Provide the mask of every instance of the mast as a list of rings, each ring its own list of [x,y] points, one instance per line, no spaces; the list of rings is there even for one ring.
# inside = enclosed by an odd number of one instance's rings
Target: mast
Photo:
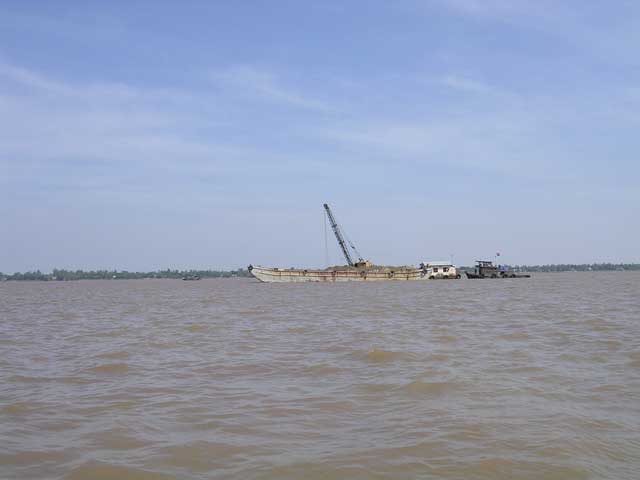
[[[341,249],[349,266],[354,266],[354,263],[349,253],[346,242],[342,233],[340,227],[337,223],[329,206],[325,202],[324,208],[330,221],[331,226]]]

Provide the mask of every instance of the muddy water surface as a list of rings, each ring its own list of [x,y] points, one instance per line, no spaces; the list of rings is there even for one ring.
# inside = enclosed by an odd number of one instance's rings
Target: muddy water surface
[[[640,479],[640,274],[631,272],[538,274],[533,279],[386,283],[272,285],[241,279],[188,282],[165,280],[0,283],[0,477],[4,479],[188,479],[221,478],[258,479],[541,479]]]

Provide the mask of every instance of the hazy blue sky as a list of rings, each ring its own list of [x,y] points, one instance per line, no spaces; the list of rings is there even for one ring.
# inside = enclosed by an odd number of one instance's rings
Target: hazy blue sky
[[[323,266],[324,258],[323,202],[329,202],[363,255],[379,263],[409,263],[450,258],[460,265],[500,252],[509,263],[640,261],[640,163],[640,2],[479,0],[309,1],[238,1],[234,2],[88,1],[45,2],[3,1],[0,10],[0,272],[58,267],[136,269],[241,267],[250,263],[283,266]],[[331,263],[342,263],[334,239],[329,237]]]

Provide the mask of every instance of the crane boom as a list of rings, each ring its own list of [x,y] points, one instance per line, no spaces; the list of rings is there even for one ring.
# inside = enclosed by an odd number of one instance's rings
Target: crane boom
[[[325,202],[324,207],[330,222],[332,228],[341,249],[349,266],[354,266],[354,263],[349,253],[346,242],[338,224],[337,223],[329,206]]]

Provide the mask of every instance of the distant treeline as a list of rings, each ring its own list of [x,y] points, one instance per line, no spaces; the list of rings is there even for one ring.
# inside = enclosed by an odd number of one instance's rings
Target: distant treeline
[[[634,263],[619,264],[607,263],[594,263],[592,264],[560,264],[538,265],[505,265],[506,267],[514,270],[524,272],[557,272],[580,271],[615,271],[640,270],[640,264]],[[474,267],[465,267],[461,267],[462,270],[473,270]]]
[[[169,269],[150,272],[135,272],[111,270],[98,270],[94,271],[54,269],[52,273],[43,273],[38,270],[31,272],[8,274],[0,273],[0,281],[62,281],[92,279],[146,279],[150,278],[161,279],[180,279],[186,277],[217,278],[250,277],[248,270],[242,269],[226,271],[220,270],[173,270]],[[539,265],[504,265],[508,268],[522,272],[556,272],[579,271],[622,271],[633,270],[640,271],[640,264],[634,263],[621,264],[605,263],[595,263],[593,264],[561,264]],[[462,266],[460,270],[473,270],[474,267]]]
[[[92,279],[143,279],[147,278],[166,279],[180,279],[184,277],[218,278],[241,277],[245,277],[249,276],[249,271],[242,269],[228,271],[208,270],[173,270],[169,269],[151,272],[135,272],[111,270],[99,270],[93,271],[54,269],[52,273],[43,273],[38,270],[31,272],[8,274],[0,273],[0,280],[9,281],[27,281],[31,280],[48,281],[62,281]]]

